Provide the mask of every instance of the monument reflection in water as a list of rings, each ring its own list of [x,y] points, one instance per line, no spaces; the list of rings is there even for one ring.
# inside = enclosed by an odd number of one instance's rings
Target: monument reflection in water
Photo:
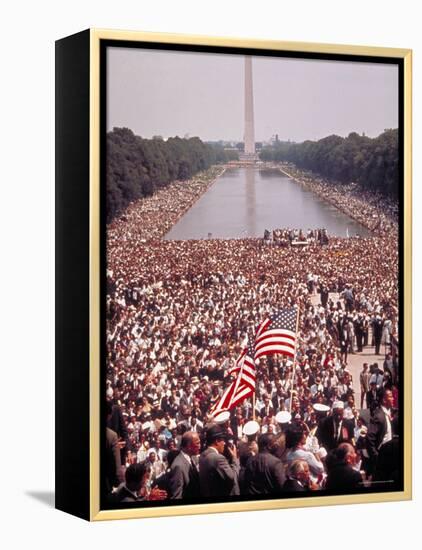
[[[369,235],[369,231],[354,220],[277,170],[261,169],[250,167],[228,169],[196,203],[186,213],[164,238],[174,240],[213,238],[229,238],[262,237],[265,229],[286,228],[326,228],[329,235],[342,237],[359,235],[363,237]]]

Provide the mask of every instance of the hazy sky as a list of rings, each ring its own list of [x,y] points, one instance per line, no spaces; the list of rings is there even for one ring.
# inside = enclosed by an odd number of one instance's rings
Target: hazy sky
[[[177,135],[199,136],[202,140],[243,140],[244,126],[244,57],[240,55],[190,53],[122,48],[108,48],[108,63],[107,86],[108,94],[107,117],[107,130],[116,127],[129,127],[138,135],[148,138],[160,134],[165,138]],[[398,127],[398,70],[396,65],[329,61],[300,60],[270,57],[253,57],[253,80],[256,141],[267,140],[277,132],[280,140],[302,141],[308,139],[319,139],[331,134],[345,136],[354,131],[373,137],[378,135],[386,128]]]

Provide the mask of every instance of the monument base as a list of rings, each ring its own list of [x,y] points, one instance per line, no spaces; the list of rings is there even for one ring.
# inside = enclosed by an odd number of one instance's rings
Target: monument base
[[[260,160],[258,154],[250,153],[239,153],[239,161],[243,163],[254,163]]]

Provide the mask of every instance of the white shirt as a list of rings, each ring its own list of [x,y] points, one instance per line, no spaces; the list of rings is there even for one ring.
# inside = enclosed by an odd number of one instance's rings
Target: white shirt
[[[386,432],[382,441],[379,447],[379,448],[386,443],[392,440],[392,435],[391,418],[391,414],[389,410],[382,406],[381,405],[381,409],[384,411],[387,427]]]
[[[379,388],[382,386],[383,380],[383,375],[378,373],[374,374],[372,374],[370,378],[369,383],[375,382],[378,389]]]

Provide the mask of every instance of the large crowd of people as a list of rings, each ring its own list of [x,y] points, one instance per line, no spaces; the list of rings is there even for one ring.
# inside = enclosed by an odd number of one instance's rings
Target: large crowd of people
[[[127,502],[149,500],[219,498],[231,495],[277,494],[312,491],[347,492],[389,486],[399,482],[397,425],[399,376],[398,347],[398,263],[397,224],[393,209],[380,218],[379,203],[342,191],[342,201],[358,201],[369,228],[376,215],[381,221],[372,237],[341,239],[331,236],[325,247],[311,241],[306,248],[262,246],[262,239],[217,239],[176,241],[162,240],[162,236],[213,180],[209,177],[176,184],[134,204],[107,228],[106,366],[107,428],[107,462],[105,486],[112,502]],[[230,371],[247,340],[247,336],[268,314],[297,304],[300,312],[296,362],[278,354],[259,358],[256,365],[256,393],[229,413],[231,417],[220,422],[209,412],[231,380]],[[355,395],[348,358],[371,346],[375,354],[385,354],[383,363],[363,364],[359,379],[360,395]],[[320,193],[336,194],[317,183]]]
[[[134,238],[137,242],[141,239],[151,240],[163,237],[170,229],[197,200],[202,196],[218,177],[224,173],[225,166],[214,166],[186,181],[175,180],[165,187],[158,190],[152,195],[131,203],[122,215],[115,219],[108,226],[108,231],[112,234],[114,239],[119,239],[121,243],[131,242]]]
[[[393,234],[397,236],[398,221],[399,213],[398,202],[379,193],[366,191],[357,183],[343,184],[327,180],[309,171],[302,170],[289,163],[281,163],[281,170],[307,189],[318,195],[355,220],[376,234]]]

